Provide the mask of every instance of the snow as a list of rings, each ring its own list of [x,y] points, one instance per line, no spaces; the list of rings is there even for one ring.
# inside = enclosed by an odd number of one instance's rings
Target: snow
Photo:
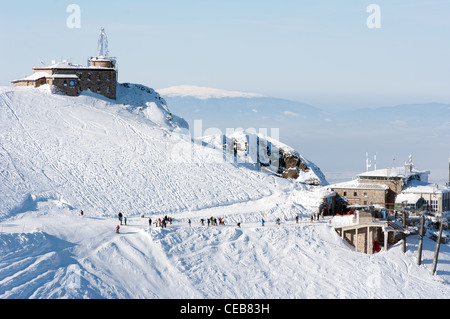
[[[381,177],[385,178],[390,177],[396,177],[407,178],[411,176],[412,175],[420,175],[421,177],[422,178],[427,179],[427,176],[431,173],[428,171],[420,171],[414,168],[410,171],[405,170],[405,167],[391,167],[393,168],[380,169],[372,171],[368,171],[360,174],[358,174],[358,176],[365,177]]]
[[[440,187],[436,184],[429,183],[420,181],[411,181],[404,188],[401,193],[414,193],[431,194],[446,193],[450,192],[450,187],[444,186],[440,186]]]
[[[44,72],[36,72],[29,76],[23,79],[23,80],[34,81],[38,80],[39,79],[45,77],[50,77],[52,76],[48,73]]]
[[[361,182],[360,180],[356,179],[348,181],[333,184],[329,186],[330,189],[337,188],[361,189],[373,189],[386,190],[390,188],[386,185],[382,184],[373,184]]]
[[[422,266],[416,266],[417,236],[408,236],[406,254],[402,253],[400,244],[372,256],[354,252],[334,231],[329,218],[311,223],[309,218],[318,199],[330,193],[326,189],[280,178],[230,163],[213,161],[218,151],[194,143],[184,134],[188,127],[184,120],[171,113],[165,102],[153,89],[133,84],[123,84],[118,86],[118,101],[113,101],[92,93],[84,93],[77,98],[51,94],[45,86],[38,89],[0,87],[0,299],[23,298],[209,298],[387,298],[449,299],[450,249],[447,243],[441,246],[437,274],[429,274],[436,243],[425,237]],[[174,223],[163,229],[148,226],[148,218],[161,218],[167,215],[175,218]],[[225,226],[201,226],[200,218],[225,217]],[[121,226],[120,234],[115,233],[118,211],[128,217],[127,225]],[[274,224],[277,218],[281,218],[281,225]],[[298,225],[294,216],[301,217]],[[263,217],[267,225],[261,226]]]
[[[78,64],[76,64],[66,60],[62,61],[58,61],[60,62],[52,61],[52,65],[48,66],[41,66],[33,67],[33,69],[40,70],[62,69],[105,69],[104,67],[94,66],[86,66]],[[109,57],[94,57],[95,61],[113,61],[114,59],[115,58]]]
[[[419,200],[422,197],[416,194],[398,194],[395,201],[396,204],[401,204],[406,202],[408,204],[412,204],[416,205]]]

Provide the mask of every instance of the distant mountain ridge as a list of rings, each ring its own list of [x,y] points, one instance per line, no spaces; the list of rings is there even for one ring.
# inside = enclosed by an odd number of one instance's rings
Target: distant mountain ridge
[[[425,104],[406,104],[373,108],[365,108],[348,111],[326,111],[314,106],[299,102],[266,96],[254,96],[250,93],[233,94],[228,91],[220,90],[221,95],[214,95],[215,89],[184,86],[157,90],[167,101],[175,113],[183,117],[192,126],[195,120],[202,120],[203,129],[216,128],[224,132],[228,128],[278,128],[281,141],[293,147],[304,156],[313,159],[326,175],[330,173],[350,172],[359,173],[365,170],[365,155],[367,151],[373,156],[376,152],[378,160],[378,168],[392,165],[396,158],[406,158],[412,153],[419,166],[432,172],[431,180],[447,181],[448,172],[448,157],[450,150],[447,142],[450,138],[450,105],[436,102]],[[202,98],[197,97],[201,90]]]
[[[249,98],[258,97],[263,97],[263,95],[252,93],[247,93],[235,91],[231,91],[219,89],[209,88],[191,85],[180,85],[158,90],[159,93],[165,96],[172,97],[193,97],[199,99],[221,98],[232,97],[245,97]]]

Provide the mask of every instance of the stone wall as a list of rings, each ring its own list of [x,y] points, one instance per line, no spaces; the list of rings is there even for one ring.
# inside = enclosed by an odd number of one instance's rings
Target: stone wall
[[[372,254],[373,250],[373,244],[378,227],[361,227],[357,229],[346,230],[344,233],[344,239],[348,242],[353,246],[354,246],[356,251],[368,254]],[[367,238],[369,237],[369,243],[367,243]],[[381,241],[380,244],[383,245],[383,241]],[[367,236],[368,230],[369,232],[369,236]]]
[[[79,94],[79,92],[89,90],[94,93],[100,94],[111,99],[116,99],[117,73],[115,69],[107,68],[56,68],[52,69],[40,68],[34,68],[34,72],[45,72],[51,75],[77,75],[79,79],[74,89],[64,85],[64,79],[55,79],[47,83],[56,87],[61,92],[70,96],[75,96]],[[55,91],[53,87],[51,91]]]
[[[372,184],[379,184],[388,186],[389,188],[386,200],[386,207],[389,208],[394,208],[395,204],[395,200],[396,196],[402,192],[403,186],[403,180],[401,179],[393,179],[388,181],[384,180],[361,179],[361,183]]]
[[[52,93],[62,93],[69,96],[78,96],[79,92],[79,84],[77,80],[75,80],[75,86],[70,88],[69,83],[70,79],[56,78],[52,80],[53,89],[52,87]]]
[[[338,196],[342,198],[346,198],[349,204],[354,204],[367,205],[376,204],[385,205],[387,200],[386,193],[385,189],[377,189],[343,188],[331,188]]]

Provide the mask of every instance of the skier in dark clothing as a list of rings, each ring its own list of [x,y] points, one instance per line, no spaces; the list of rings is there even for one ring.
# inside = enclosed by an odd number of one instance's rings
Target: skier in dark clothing
[[[149,227],[151,227],[152,221],[151,217],[149,220]]]

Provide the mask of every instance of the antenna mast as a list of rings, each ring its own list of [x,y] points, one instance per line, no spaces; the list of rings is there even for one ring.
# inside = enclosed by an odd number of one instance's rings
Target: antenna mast
[[[107,57],[109,54],[108,45],[108,41],[107,36],[104,29],[105,28],[101,28],[100,34],[98,42],[98,56],[105,57]]]
[[[366,172],[370,170],[369,169],[371,166],[371,161],[370,161],[368,152],[366,152]]]

